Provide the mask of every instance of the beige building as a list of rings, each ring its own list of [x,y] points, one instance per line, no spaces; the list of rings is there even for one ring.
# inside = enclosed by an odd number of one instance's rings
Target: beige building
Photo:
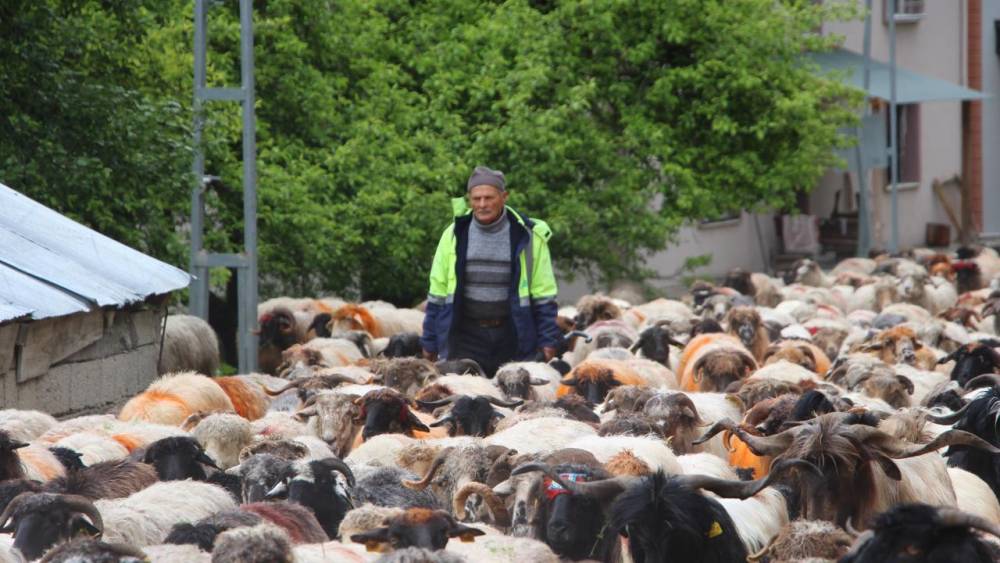
[[[1000,102],[988,94],[1000,89],[1000,41],[992,23],[1000,17],[1000,0],[965,0],[947,1],[897,0],[896,39],[899,162],[898,205],[898,248],[926,245],[929,223],[947,231],[952,244],[961,239],[960,227],[972,237],[1000,232],[1000,158],[989,158],[1000,150]],[[651,284],[672,294],[681,288],[681,277],[675,275],[688,257],[712,254],[711,265],[697,270],[700,275],[721,276],[734,267],[760,271],[771,270],[785,251],[779,231],[781,220],[772,214],[753,215],[744,213],[727,221],[691,224],[681,230],[675,244],[650,258],[646,264],[660,274]],[[871,247],[888,249],[892,241],[892,210],[887,163],[890,38],[888,0],[873,0],[871,19],[871,111],[865,135],[864,161],[879,162],[865,174],[869,191]],[[800,202],[800,211],[816,217],[823,224],[820,253],[853,253],[858,226],[849,219],[858,212],[859,179],[854,151],[846,151],[848,170],[829,169],[812,192]],[[823,66],[853,72],[854,84],[862,86],[865,21],[824,23],[823,33],[844,36],[842,50],[816,60]],[[561,285],[562,302],[569,303],[593,288],[581,281]],[[836,213],[849,218],[835,221],[827,220]]]

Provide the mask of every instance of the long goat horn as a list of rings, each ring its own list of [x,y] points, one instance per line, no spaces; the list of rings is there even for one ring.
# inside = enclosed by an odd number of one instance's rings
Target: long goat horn
[[[940,525],[948,527],[971,527],[993,535],[1000,538],[1000,526],[982,517],[951,508],[942,507],[938,509],[937,516],[937,520]]]
[[[957,412],[945,415],[940,415],[928,414],[927,419],[935,423],[940,424],[951,425],[959,421],[963,417],[970,406],[971,402],[964,404]]]
[[[511,524],[509,513],[504,503],[492,489],[483,483],[473,481],[465,484],[455,495],[453,502],[453,510],[454,514],[458,515],[463,513],[466,500],[472,494],[477,494],[481,496],[489,509],[496,525],[503,528],[508,528]]]
[[[692,488],[708,490],[724,498],[738,498],[743,499],[753,496],[768,486],[782,473],[794,467],[801,467],[817,475],[822,475],[821,471],[814,464],[802,459],[785,459],[774,464],[766,477],[752,481],[745,481],[722,479],[705,475],[677,475],[676,479]]]
[[[492,396],[484,395],[480,395],[487,399],[492,405],[508,408],[512,408],[517,407],[523,404],[524,400],[505,401],[499,398]]]
[[[447,447],[438,452],[424,477],[419,481],[402,480],[402,484],[409,489],[422,490],[428,486],[436,473],[446,460],[446,456],[450,454],[454,449],[454,447]]]
[[[70,495],[59,495],[61,501],[66,508],[80,513],[90,518],[91,522],[101,535],[104,531],[104,526],[102,517],[97,508],[91,500],[85,497],[78,495]]]
[[[424,408],[433,409],[450,404],[462,396],[463,395],[458,394],[454,394],[439,400],[435,401],[428,401],[416,400],[417,404]]]
[[[612,499],[627,488],[631,484],[639,482],[640,478],[632,476],[624,476],[590,482],[584,482],[566,481],[548,465],[543,463],[528,463],[517,467],[511,472],[512,476],[524,474],[535,471],[541,472],[563,488],[574,494],[581,494],[593,497],[600,502],[604,503]]]
[[[265,393],[270,396],[277,396],[289,390],[298,388],[310,378],[299,378],[287,384],[283,387],[277,390],[272,390],[263,384],[259,384],[263,387]]]
[[[971,390],[983,387],[996,386],[1000,386],[1000,375],[996,374],[983,374],[969,380],[964,386],[964,389]]]

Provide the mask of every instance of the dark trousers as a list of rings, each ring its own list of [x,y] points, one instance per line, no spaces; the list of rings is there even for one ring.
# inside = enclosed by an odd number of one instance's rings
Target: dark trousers
[[[500,366],[513,360],[517,352],[517,343],[512,324],[509,318],[498,326],[483,326],[479,323],[470,319],[462,319],[454,336],[454,342],[452,351],[449,355],[449,359],[471,359],[475,361],[481,366],[488,377],[492,378]]]

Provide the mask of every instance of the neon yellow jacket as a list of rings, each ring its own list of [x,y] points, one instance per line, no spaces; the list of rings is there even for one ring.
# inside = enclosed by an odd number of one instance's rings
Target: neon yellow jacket
[[[528,218],[507,206],[507,218],[511,222],[512,268],[512,285],[510,292],[511,319],[518,341],[517,360],[531,359],[541,347],[555,347],[561,334],[555,322],[558,307],[556,303],[557,285],[547,244],[553,232],[544,221]],[[452,330],[461,314],[468,232],[473,217],[463,197],[453,200],[454,221],[444,231],[438,244],[430,274],[430,286],[421,342],[424,349],[436,353],[443,359],[447,358]]]

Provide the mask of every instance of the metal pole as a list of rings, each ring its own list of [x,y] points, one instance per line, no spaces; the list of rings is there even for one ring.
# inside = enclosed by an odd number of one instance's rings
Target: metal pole
[[[241,297],[238,323],[239,327],[240,349],[239,373],[249,373],[257,370],[257,356],[258,338],[254,333],[257,317],[258,284],[257,263],[257,195],[256,188],[257,172],[256,165],[254,69],[252,12],[253,6],[252,0],[240,0],[241,39],[241,85],[244,93],[243,106],[243,148],[244,220],[244,244],[247,262],[246,267],[238,271],[247,273],[238,281]]]
[[[857,129],[858,142],[855,149],[856,166],[859,186],[858,232],[857,256],[866,257],[871,249],[871,241],[868,193],[868,171],[862,158],[862,143],[864,121]],[[864,57],[863,78],[863,86],[865,94],[862,119],[869,115],[870,62],[871,50],[871,22],[872,0],[866,0],[866,11],[863,50]]]
[[[200,91],[206,84],[206,11],[205,0],[195,0],[194,21],[194,49],[193,146],[194,156],[192,169],[194,182],[191,195],[191,243],[190,270],[193,277],[190,285],[189,302],[189,313],[207,320],[208,315],[207,282],[207,269],[198,265],[197,259],[203,248],[204,206],[204,169],[205,161],[202,146],[202,137],[204,124],[203,107]]]
[[[897,0],[890,0],[889,28],[890,38],[890,145],[891,157],[890,170],[891,192],[891,232],[890,253],[899,252],[898,196],[899,150],[897,139],[897,129],[896,78],[896,31],[895,20]]]

